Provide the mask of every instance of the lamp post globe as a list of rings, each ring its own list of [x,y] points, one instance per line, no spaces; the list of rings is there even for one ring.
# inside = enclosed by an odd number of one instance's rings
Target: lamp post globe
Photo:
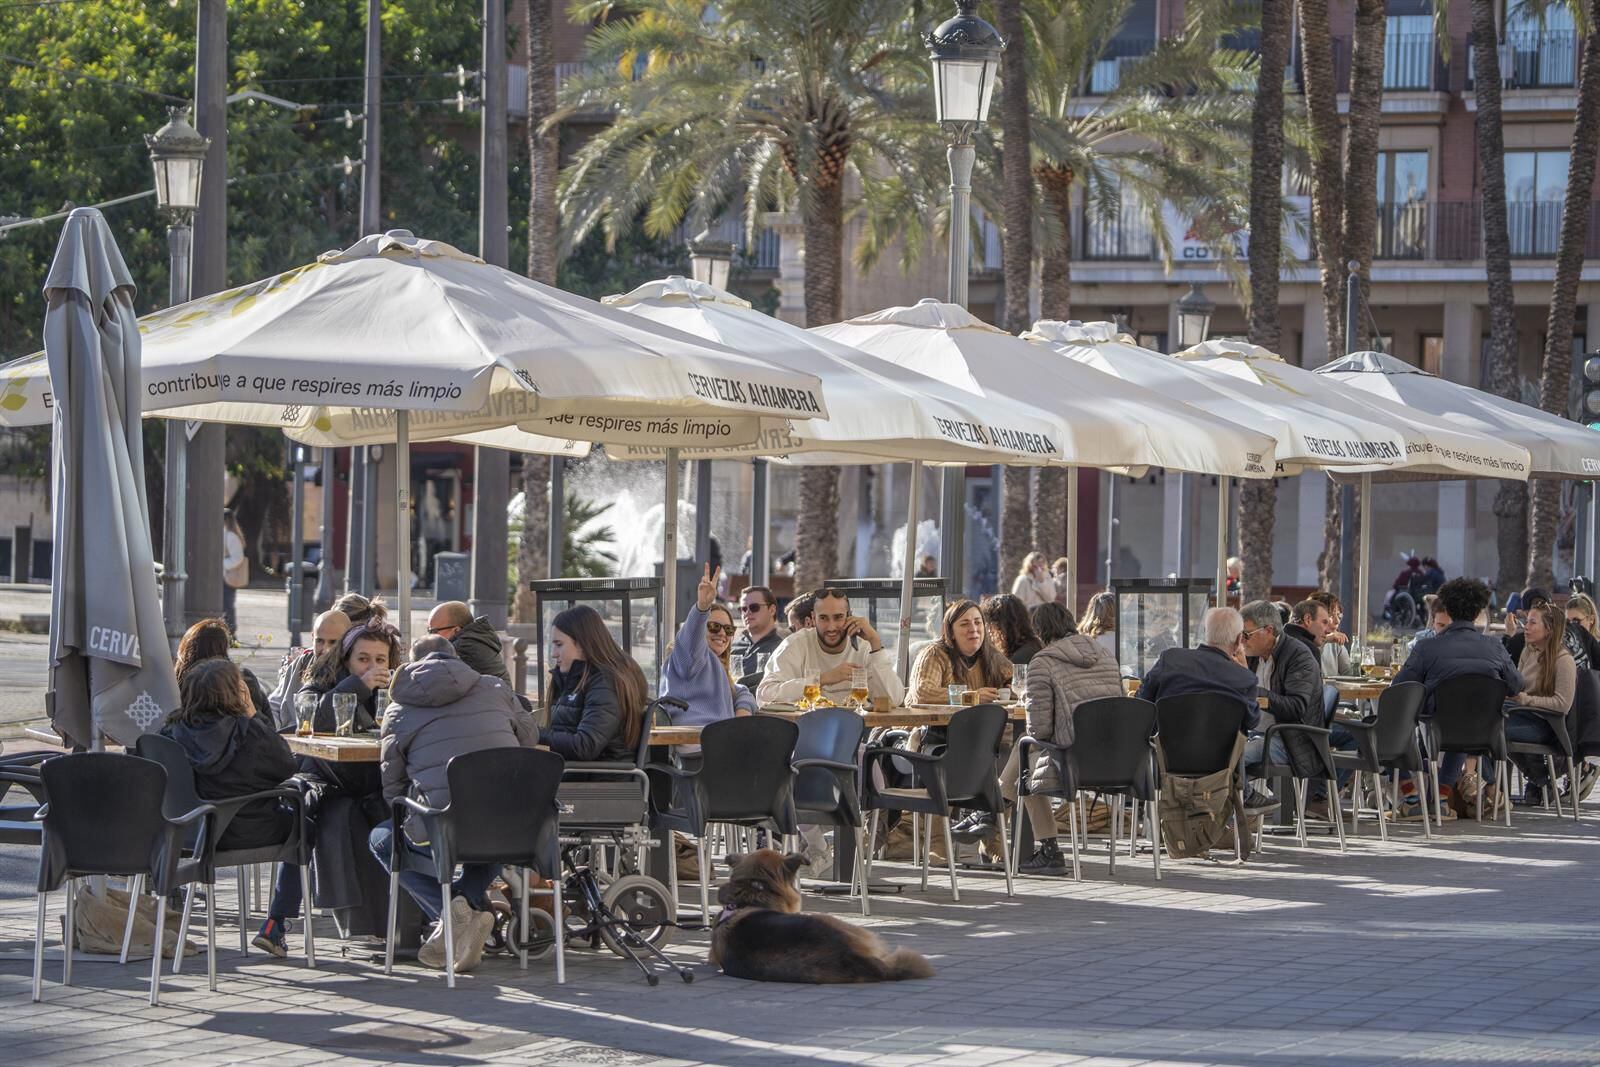
[[[976,14],[976,0],[957,0],[957,14],[924,36],[932,64],[937,122],[966,130],[986,120],[1005,42],[996,29]]]
[[[731,242],[715,239],[708,228],[689,240],[688,249],[690,256],[691,273],[694,280],[721,290],[727,290],[731,271],[734,248]]]
[[[168,122],[152,135],[144,135],[153,166],[158,207],[173,218],[186,218],[194,213],[199,205],[203,166],[210,139],[201,135],[188,121],[188,109],[184,107],[170,109]]]
[[[1205,294],[1201,282],[1191,282],[1189,291],[1176,302],[1178,334],[1178,348],[1182,350],[1198,345],[1207,340],[1215,305]]]

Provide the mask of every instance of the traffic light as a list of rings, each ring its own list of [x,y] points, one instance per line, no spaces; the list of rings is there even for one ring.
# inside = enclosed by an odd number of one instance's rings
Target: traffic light
[[[1586,354],[1583,364],[1583,387],[1580,405],[1580,418],[1593,430],[1600,431],[1600,352],[1591,352]]]

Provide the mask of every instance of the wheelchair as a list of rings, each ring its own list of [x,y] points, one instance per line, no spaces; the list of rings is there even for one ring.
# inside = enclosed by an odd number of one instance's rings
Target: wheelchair
[[[677,906],[668,887],[645,873],[645,851],[656,843],[649,826],[650,784],[641,766],[647,760],[649,727],[642,728],[636,766],[607,763],[568,763],[556,801],[560,806],[562,903],[561,936],[568,947],[605,948],[637,966],[650,986],[659,985],[660,967],[676,973],[685,984],[693,982],[693,969],[677,964],[661,951],[677,926]],[[542,958],[554,950],[557,931],[552,917],[554,893],[533,887],[529,907],[529,931],[520,929],[520,894],[528,889],[508,882],[505,902],[495,901],[496,921],[491,946],[511,954],[524,947],[532,958]],[[646,710],[646,723],[654,721],[654,704]]]

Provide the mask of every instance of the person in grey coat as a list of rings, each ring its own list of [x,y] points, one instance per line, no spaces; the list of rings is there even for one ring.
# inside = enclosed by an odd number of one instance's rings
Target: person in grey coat
[[[504,681],[477,672],[459,658],[448,639],[431,635],[412,644],[412,661],[396,673],[379,741],[384,801],[410,796],[431,807],[445,808],[450,802],[446,767],[453,757],[486,749],[537,745],[536,727]],[[451,906],[456,942],[455,960],[457,972],[475,967],[494,920],[485,893],[499,871],[491,864],[463,864],[461,877],[453,883]],[[443,906],[437,876],[414,870],[401,873],[400,882],[430,920],[439,920]],[[373,829],[369,842],[374,855],[387,866],[396,828],[388,821]],[[443,947],[437,927],[418,958],[426,965],[442,966]],[[411,828],[408,824],[402,844],[420,855],[428,855],[410,839]]]
[[[1324,727],[1323,682],[1319,659],[1307,644],[1284,632],[1283,618],[1275,605],[1267,601],[1254,601],[1241,609],[1245,655],[1250,669],[1257,673],[1260,686],[1258,694],[1266,700],[1265,710],[1276,723]],[[1315,745],[1309,738],[1297,732],[1275,735],[1269,756],[1274,764],[1290,764],[1298,771],[1310,773],[1320,766]],[[1247,771],[1252,774],[1263,761],[1265,732],[1252,735],[1246,746],[1244,760]],[[1315,798],[1321,792],[1321,780],[1313,780],[1311,793]],[[1321,816],[1326,813],[1308,807],[1308,812]]]

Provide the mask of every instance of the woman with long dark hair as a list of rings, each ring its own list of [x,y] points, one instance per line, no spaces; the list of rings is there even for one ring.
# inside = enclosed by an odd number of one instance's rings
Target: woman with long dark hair
[[[583,762],[633,762],[638,748],[646,699],[646,681],[640,668],[616,643],[598,612],[583,604],[561,611],[551,622],[552,665],[549,694],[550,724],[541,731],[540,742],[569,760]]]
[[[222,618],[210,618],[198,621],[185,632],[180,642],[175,661],[175,673],[181,689],[185,676],[198,664],[212,660],[228,660],[232,641],[228,625]],[[246,668],[240,667],[240,672],[246,685],[255,714],[265,715],[265,722],[272,723],[267,695],[254,674]]]
[[[979,694],[979,703],[993,702],[999,688],[1008,684],[1012,675],[1012,665],[990,640],[982,609],[975,601],[963,598],[952,603],[945,612],[939,640],[922,650],[913,668],[907,698],[916,703],[945,704],[948,699],[948,687],[953,684],[963,685]]]
[[[1506,705],[1505,735],[1508,741],[1553,745],[1558,744],[1552,722],[1532,709],[1564,715],[1570,714],[1576,694],[1577,664],[1565,641],[1567,625],[1563,611],[1546,600],[1527,610],[1525,624],[1526,639],[1517,668],[1527,686],[1522,693],[1512,694]],[[1528,788],[1518,803],[1528,806],[1543,806],[1551,786],[1547,764],[1543,756],[1515,754],[1511,758],[1523,771]],[[1495,801],[1494,761],[1480,760],[1485,789],[1479,805],[1492,805]]]
[[[997,594],[986,599],[982,606],[990,640],[1013,665],[1028,663],[1042,646],[1033,626],[1028,609],[1019,598],[1011,594]]]

